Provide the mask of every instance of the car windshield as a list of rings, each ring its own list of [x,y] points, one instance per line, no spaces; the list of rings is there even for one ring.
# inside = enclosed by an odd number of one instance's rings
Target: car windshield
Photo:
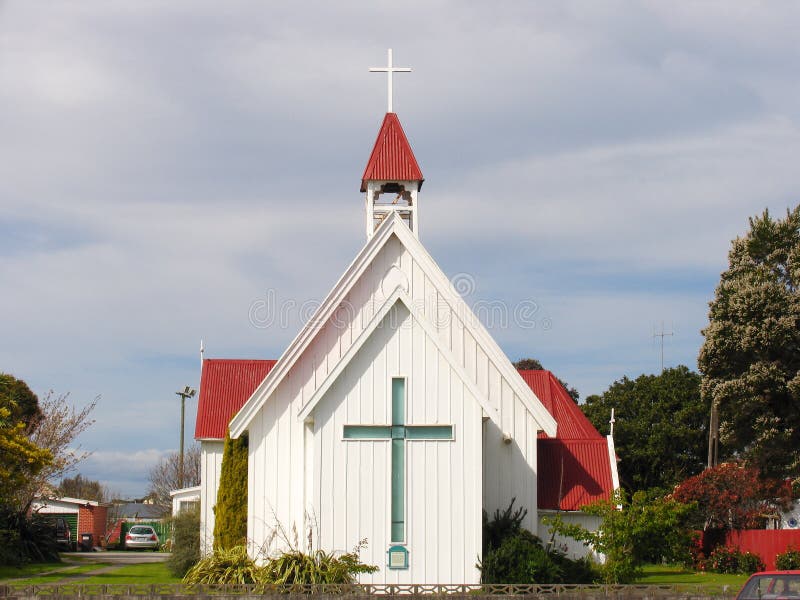
[[[145,535],[151,535],[155,532],[151,527],[135,526],[130,529],[130,534]]]
[[[738,600],[752,600],[767,599],[790,598],[800,598],[800,574],[771,574],[767,575],[758,575],[749,580],[738,596]]]

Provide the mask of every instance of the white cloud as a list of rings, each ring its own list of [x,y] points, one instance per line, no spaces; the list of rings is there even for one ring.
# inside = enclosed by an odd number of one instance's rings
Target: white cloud
[[[77,400],[103,395],[95,424],[82,443],[98,452],[87,467],[134,490],[145,487],[143,467],[177,440],[176,388],[198,384],[197,345],[205,337],[208,355],[277,357],[296,332],[293,328],[258,330],[247,320],[250,303],[275,289],[279,300],[321,299],[364,241],[359,180],[385,106],[385,79],[367,72],[393,44],[397,64],[412,65],[414,73],[397,76],[395,104],[427,178],[421,198],[422,239],[449,273],[475,273],[482,297],[514,301],[535,297],[554,324],[548,332],[509,329],[495,332],[508,353],[534,354],[584,393],[595,392],[623,374],[655,369],[651,331],[663,319],[675,328],[672,360],[693,364],[717,272],[724,268],[729,240],[746,229],[747,217],[769,207],[777,212],[797,201],[800,108],[800,53],[795,32],[800,6],[743,1],[667,4],[643,1],[470,4],[449,1],[379,4],[313,2],[305,5],[199,1],[54,3],[44,12],[36,3],[12,0],[0,4],[0,286],[0,368],[27,379],[38,390],[72,391]],[[123,464],[129,480],[108,467]]]
[[[125,497],[143,497],[146,493],[146,482],[149,471],[169,452],[162,450],[151,448],[133,451],[97,451],[90,455],[79,467],[81,474],[85,477],[103,482],[112,493],[118,493]]]

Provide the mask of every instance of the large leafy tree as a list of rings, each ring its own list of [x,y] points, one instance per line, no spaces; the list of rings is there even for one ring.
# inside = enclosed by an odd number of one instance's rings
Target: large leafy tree
[[[717,406],[720,426],[721,455],[742,457],[767,476],[798,476],[800,472],[800,289],[800,205],[787,213],[785,219],[773,219],[768,211],[749,220],[750,231],[734,240],[729,255],[729,268],[723,273],[710,306],[709,325],[703,332],[705,339],[697,362],[703,375],[702,395]]]
[[[615,410],[615,424],[614,435],[615,447],[620,459],[619,467],[622,485],[629,490],[644,490],[652,488],[670,489],[685,478],[701,471],[706,457],[709,403],[700,397],[700,376],[684,366],[668,369],[658,375],[642,375],[634,380],[625,377],[615,382],[602,395],[590,395],[581,409],[600,432],[609,433],[611,410]]]
[[[33,428],[37,425],[42,416],[38,398],[25,382],[9,374],[0,373],[0,406],[9,410],[9,418],[16,423],[20,422],[24,423],[26,427]]]

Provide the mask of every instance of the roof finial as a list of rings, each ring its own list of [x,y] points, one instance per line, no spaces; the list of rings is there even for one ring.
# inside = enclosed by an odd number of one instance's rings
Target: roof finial
[[[611,415],[609,423],[610,423],[610,435],[613,439],[614,429],[614,425],[616,421],[615,418],[615,410],[612,406],[611,411]]]
[[[203,339],[201,339],[200,342],[200,356],[201,370],[202,368],[204,357],[204,346]]]
[[[407,67],[393,67],[392,60],[392,51],[391,47],[388,51],[388,60],[387,67],[373,67],[369,68],[369,72],[383,72],[387,73],[388,85],[388,114],[393,112],[392,98],[393,96],[393,72],[411,72],[412,69]]]

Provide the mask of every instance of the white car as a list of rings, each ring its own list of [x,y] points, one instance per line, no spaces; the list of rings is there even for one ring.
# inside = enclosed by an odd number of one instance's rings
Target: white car
[[[125,549],[151,549],[155,551],[159,550],[160,544],[159,539],[152,526],[137,525],[130,528],[125,537]]]

